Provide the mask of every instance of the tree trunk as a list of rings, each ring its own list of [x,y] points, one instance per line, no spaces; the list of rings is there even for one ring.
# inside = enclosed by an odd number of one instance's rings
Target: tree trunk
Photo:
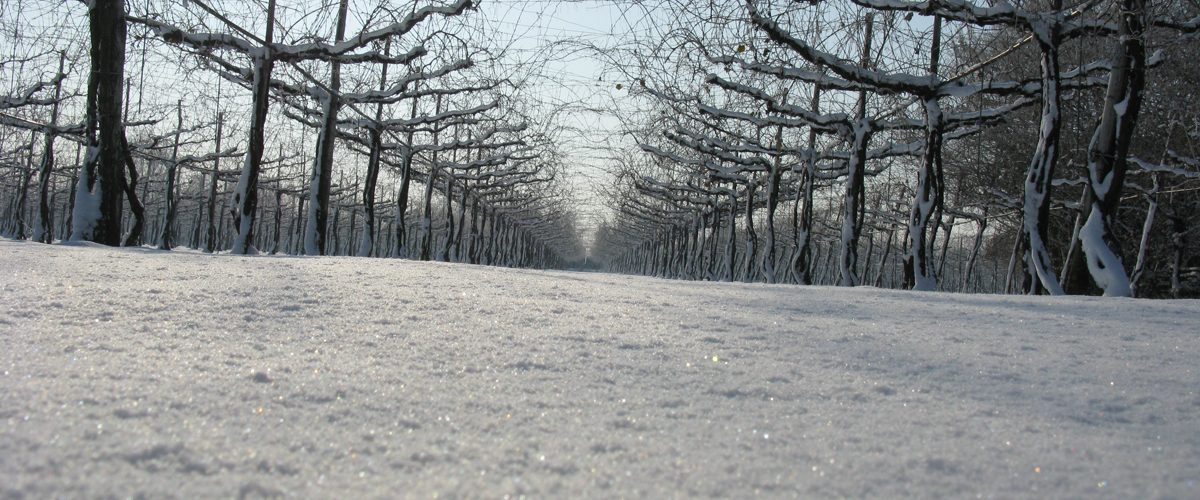
[[[983,237],[987,227],[987,210],[985,207],[982,216],[976,220],[977,225],[977,229],[971,254],[967,263],[962,282],[962,292],[967,292],[971,281],[971,277],[974,269],[977,258],[983,243]]]
[[[211,176],[207,205],[206,215],[207,219],[207,230],[205,246],[205,252],[211,253],[215,251],[217,247],[217,224],[216,203],[218,182],[220,167],[220,157],[219,155],[221,146],[223,122],[223,113],[218,113],[216,127],[215,150],[218,156],[214,158],[213,169]]]
[[[1082,226],[1088,214],[1087,208],[1091,205],[1091,191],[1085,187],[1082,192],[1078,210],[1074,218],[1071,239],[1060,275],[1060,281],[1065,293],[1078,295],[1098,293],[1094,287],[1087,269],[1086,259],[1082,253],[1079,238]]]
[[[445,262],[449,262],[450,258],[450,248],[451,248],[455,231],[455,221],[453,211],[453,189],[454,173],[453,168],[446,168],[445,191],[445,200],[446,206],[444,210],[444,216],[446,220],[446,237],[440,250],[439,259]]]
[[[1150,192],[1145,195],[1148,204],[1147,211],[1139,244],[1136,262],[1131,277],[1130,282],[1131,296],[1138,296],[1138,285],[1144,274],[1149,243],[1150,241],[1152,228],[1155,221],[1158,205],[1158,194],[1160,189],[1159,174],[1156,173],[1152,175],[1153,186]]]
[[[380,159],[382,152],[382,133],[380,129],[383,111],[383,102],[376,105],[375,121],[369,131],[370,145],[366,177],[363,192],[364,216],[362,238],[356,255],[363,257],[368,257],[372,255],[375,238],[375,195],[380,167]],[[386,91],[388,63],[382,65],[379,91]],[[390,37],[385,43],[384,54],[390,53]]]
[[[855,286],[859,283],[855,271],[857,264],[857,247],[862,228],[862,219],[864,212],[864,172],[868,145],[873,131],[866,118],[867,93],[865,90],[859,93],[855,120],[851,127],[851,146],[847,163],[847,182],[844,198],[841,244],[839,257],[840,271],[839,286]],[[869,67],[873,32],[873,13],[867,13],[865,20],[866,27],[863,46],[861,67]]]
[[[952,215],[945,224],[940,224],[943,228],[943,240],[935,278],[944,277],[944,270],[949,248],[951,241],[951,237],[956,218]]]
[[[743,279],[747,281],[758,281],[758,277],[754,276],[755,272],[759,269],[756,265],[757,249],[757,235],[754,227],[753,218],[754,205],[755,197],[754,193],[756,180],[751,174],[746,186],[746,205],[745,209],[746,237],[745,270]]]
[[[737,199],[736,194],[730,194],[728,236],[726,244],[726,270],[722,281],[731,281],[735,279],[736,257],[736,217]]]
[[[84,166],[81,162],[81,155],[84,148],[84,144],[78,144],[72,170],[72,175],[70,183],[71,189],[69,190],[68,205],[66,212],[65,232],[64,239],[71,239],[74,226],[74,213],[76,206],[76,201],[78,192],[78,188],[81,176],[84,172]]]
[[[331,73],[328,91],[322,91],[323,118],[318,137],[312,172],[308,219],[309,223],[305,235],[305,254],[310,255],[326,255],[326,250],[333,158],[337,135],[336,122],[340,103],[340,60],[335,58],[331,63]],[[344,39],[348,6],[348,0],[340,0],[335,36],[335,43],[340,43]]]
[[[22,241],[27,238],[26,227],[25,211],[28,204],[28,194],[34,170],[33,165],[37,139],[37,135],[36,131],[30,131],[30,140],[24,168],[19,172],[18,191],[15,202],[12,232],[13,237]]]
[[[138,196],[136,190],[139,177],[131,155],[128,153],[129,149],[128,145],[124,137],[122,137],[122,145],[125,151],[125,163],[128,175],[125,181],[124,187],[134,219],[134,223],[124,242],[124,246],[140,246],[142,233],[145,222],[145,209]]]
[[[706,243],[708,247],[708,255],[705,262],[706,279],[713,281],[717,280],[718,253],[720,233],[720,227],[721,219],[719,206],[719,202],[715,199],[710,199],[710,211],[712,222],[710,226],[710,232]]]
[[[468,234],[470,240],[467,246],[467,252],[470,264],[479,264],[479,257],[477,251],[479,247],[478,241],[479,237],[479,232],[478,219],[480,215],[479,197],[472,198],[471,220],[470,227]]]
[[[234,196],[235,213],[234,220],[236,234],[232,247],[232,254],[250,254],[256,251],[253,246],[253,225],[257,207],[258,178],[261,167],[265,141],[264,137],[266,116],[268,111],[270,82],[274,61],[270,45],[273,41],[276,0],[268,0],[265,41],[269,45],[262,48],[260,53],[252,58],[252,86],[253,92],[251,118],[247,153]]]
[[[943,115],[938,96],[934,93],[924,97],[926,124],[925,144],[922,167],[919,172],[915,197],[910,215],[908,230],[908,253],[905,257],[904,274],[905,286],[918,291],[932,291],[937,289],[937,281],[932,269],[932,243],[926,239],[931,215],[942,204],[944,193],[938,181],[942,167]],[[935,15],[930,53],[929,75],[936,79],[939,68],[942,18]],[[933,230],[938,230],[935,223]]]
[[[307,198],[304,194],[305,187],[302,182],[301,191],[301,196],[297,196],[297,208],[294,220],[296,225],[296,230],[293,236],[293,254],[300,255],[303,249],[303,240],[305,219],[305,202]]]
[[[882,288],[884,272],[889,257],[891,253],[892,246],[895,235],[895,230],[888,230],[888,236],[884,245],[884,252],[881,257],[879,267],[872,282],[875,287]]]
[[[34,241],[50,244],[53,240],[53,214],[49,187],[54,166],[54,143],[56,136],[54,129],[58,122],[64,66],[65,52],[60,52],[58,75],[55,85],[54,100],[52,104],[50,122],[51,128],[46,132],[41,165],[39,171],[39,204],[38,220],[34,230]]]
[[[396,231],[395,238],[396,244],[395,257],[409,257],[407,243],[407,211],[412,172],[412,165],[414,154],[413,147],[414,133],[410,131],[406,135],[406,143],[402,158],[400,186],[397,196],[396,221]],[[413,96],[410,112],[410,119],[417,117],[418,98]]]
[[[465,228],[467,207],[467,201],[469,194],[468,185],[468,181],[464,180],[462,184],[459,205],[459,214],[456,226],[456,231],[454,235],[454,241],[452,259],[458,262],[466,262],[462,255],[463,249],[462,237]]]
[[[1181,270],[1183,262],[1183,255],[1186,249],[1187,218],[1168,206],[1163,212],[1171,223],[1171,254],[1170,293],[1172,298],[1178,299],[1182,296]]]
[[[1036,275],[1039,285],[1052,295],[1062,295],[1063,291],[1054,273],[1050,254],[1046,244],[1049,220],[1052,182],[1058,154],[1058,145],[1061,128],[1061,114],[1059,102],[1059,51],[1060,28],[1055,20],[1039,25],[1034,31],[1041,53],[1041,70],[1042,88],[1041,121],[1039,129],[1039,140],[1025,179],[1023,213],[1023,228],[1028,250],[1028,258],[1032,273]],[[1054,0],[1054,11],[1061,10],[1061,0]]]
[[[430,260],[432,253],[432,200],[433,188],[436,181],[438,167],[437,158],[437,151],[432,151],[427,182],[423,200],[423,210],[421,224],[422,235],[420,253],[420,260],[425,261]],[[436,99],[435,114],[440,114],[442,109],[442,95],[439,94]],[[433,135],[433,145],[438,145],[438,134],[436,130]]]
[[[775,267],[776,241],[775,215],[779,199],[779,185],[782,179],[782,134],[783,130],[781,125],[776,132],[776,153],[769,176],[768,189],[768,198],[766,220],[766,227],[765,256],[762,271],[767,282],[776,283],[778,279]]]
[[[1132,296],[1132,290],[1120,256],[1120,246],[1112,229],[1118,210],[1127,167],[1127,156],[1140,109],[1145,78],[1144,20],[1147,15],[1145,0],[1121,0],[1120,5],[1119,26],[1121,42],[1110,72],[1103,113],[1089,147],[1088,156],[1088,187],[1092,195],[1089,217],[1081,229],[1081,247],[1087,258],[1088,269],[1094,282],[1103,290],[1105,296]]]
[[[117,247],[121,242],[121,224],[123,207],[125,156],[122,102],[126,33],[124,0],[94,0],[88,3],[89,22],[91,37],[91,69],[89,76],[87,107],[87,138],[88,150],[83,172],[78,181],[73,219],[72,240],[86,240]]]
[[[182,100],[178,100],[177,105],[177,127],[173,141],[171,161],[167,168],[167,184],[165,192],[166,210],[164,223],[161,231],[159,249],[166,250],[171,250],[174,244],[173,239],[174,222],[176,217],[177,203],[175,196],[176,178],[178,167],[178,154],[182,124]]]
[[[811,242],[813,211],[813,200],[816,178],[816,163],[817,159],[816,148],[817,131],[809,127],[806,156],[804,163],[804,170],[801,181],[802,198],[799,226],[796,236],[796,261],[794,267],[799,283],[806,285],[812,284],[812,255]],[[810,109],[812,113],[819,114],[821,89],[820,85],[814,85]]]

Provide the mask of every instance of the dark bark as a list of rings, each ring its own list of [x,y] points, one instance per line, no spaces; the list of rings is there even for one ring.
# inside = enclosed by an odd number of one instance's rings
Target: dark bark
[[[1113,230],[1126,174],[1129,149],[1140,110],[1145,79],[1145,20],[1147,16],[1145,0],[1122,0],[1119,4],[1119,30],[1121,42],[1113,59],[1113,68],[1109,75],[1103,114],[1091,142],[1088,153],[1089,189],[1092,199],[1090,206],[1091,214],[1081,230],[1082,248],[1087,257],[1088,269],[1094,282],[1103,289],[1105,295],[1129,296],[1133,293],[1119,253],[1121,247]]]
[[[926,123],[925,145],[922,166],[918,179],[915,198],[909,219],[908,238],[909,253],[905,256],[904,275],[904,286],[911,289],[931,291],[936,289],[936,278],[932,270],[932,238],[927,237],[930,219],[933,213],[941,208],[944,197],[943,188],[939,182],[942,172],[943,113],[936,92],[924,96]],[[929,74],[936,78],[939,70],[942,18],[935,15],[930,53]],[[933,231],[937,228],[936,222]]]
[[[444,216],[446,220],[446,236],[439,254],[439,259],[445,262],[449,262],[450,258],[450,251],[455,231],[455,221],[453,211],[453,191],[454,173],[453,168],[447,168],[445,178],[445,201]]]
[[[465,261],[462,255],[462,250],[463,246],[462,239],[466,223],[467,201],[469,194],[468,181],[463,179],[461,190],[459,204],[459,214],[453,235],[452,258],[457,261],[461,262]]]
[[[217,247],[217,224],[216,203],[220,166],[221,159],[219,155],[221,146],[224,117],[223,113],[218,113],[216,128],[215,151],[218,155],[214,160],[209,187],[206,208],[207,229],[205,243],[205,251],[211,253],[215,251]]]
[[[122,136],[122,146],[125,152],[124,157],[127,174],[123,187],[129,202],[134,221],[129,233],[125,238],[124,246],[139,246],[142,242],[141,238],[145,223],[145,209],[137,194],[137,184],[140,179],[126,141]]]
[[[334,58],[331,63],[331,74],[327,92],[325,96],[323,121],[318,137],[311,184],[315,190],[310,194],[309,223],[305,238],[305,253],[309,255],[326,255],[326,246],[332,179],[333,159],[337,135],[336,124],[340,103],[340,59]],[[335,42],[342,42],[345,36],[348,0],[340,0],[335,37]]]
[[[748,281],[758,281],[758,277],[754,275],[759,271],[755,263],[757,256],[757,246],[758,240],[753,221],[753,217],[755,197],[754,192],[756,182],[752,175],[747,183],[746,192],[745,225],[746,223],[746,251],[745,256],[746,268],[744,279]]]
[[[396,257],[408,257],[409,250],[407,246],[407,213],[409,193],[412,175],[412,164],[414,156],[414,133],[410,130],[406,135],[406,143],[402,155],[400,186],[397,196],[397,209],[395,225]],[[418,98],[413,96],[410,112],[410,119],[414,119],[417,115],[418,103]]]
[[[59,101],[61,97],[62,80],[65,58],[65,51],[60,54],[58,73],[59,77],[55,83],[54,102],[51,109],[50,128],[46,133],[42,159],[39,171],[39,207],[38,224],[34,234],[34,239],[40,242],[50,244],[53,240],[53,213],[49,187],[54,166],[54,142],[57,134],[54,128],[58,125],[59,109]]]
[[[357,253],[358,256],[368,257],[372,254],[375,242],[375,224],[376,220],[375,207],[375,196],[380,168],[382,149],[382,131],[378,129],[379,123],[382,119],[383,104],[379,103],[376,107],[375,116],[375,123],[369,131],[370,150],[363,192],[364,229],[362,242]],[[381,92],[386,89],[387,81],[388,65],[383,63],[381,71],[380,88]],[[390,38],[385,44],[385,55],[390,51]]]
[[[797,256],[794,268],[800,283],[807,285],[812,284],[812,254],[811,243],[813,212],[813,201],[816,177],[815,171],[817,155],[816,150],[816,140],[818,133],[815,128],[809,127],[807,145],[807,156],[804,160],[804,169],[801,180],[801,209],[796,237]],[[821,85],[814,85],[810,108],[814,115],[819,114],[821,90]]]
[[[438,168],[437,152],[436,148],[431,154],[429,173],[423,200],[423,209],[421,223],[421,231],[420,260],[427,261],[431,259],[433,242],[432,227],[432,202],[433,188],[436,181]],[[442,97],[439,93],[436,100],[435,114],[440,114],[442,110]],[[436,129],[433,134],[433,145],[439,144],[439,133]]]
[[[1086,259],[1082,251],[1079,236],[1083,224],[1090,212],[1088,208],[1092,202],[1091,189],[1083,188],[1081,196],[1079,210],[1076,214],[1072,232],[1072,238],[1063,267],[1061,281],[1065,293],[1076,295],[1099,295],[1100,291],[1092,281],[1087,268]]]
[[[80,232],[72,237],[112,246],[120,245],[125,186],[125,167],[124,126],[122,114],[126,32],[124,0],[94,0],[89,6],[89,22],[91,38],[91,69],[89,76],[86,123],[88,152],[80,182],[93,199],[87,204],[77,204],[76,208],[86,205],[85,210],[97,209],[95,213],[76,213],[74,218]]]
[[[980,250],[982,247],[984,234],[987,228],[987,210],[985,207],[982,216],[976,219],[977,229],[971,253],[964,272],[961,292],[968,292],[971,279]]]
[[[854,273],[857,266],[858,251],[857,247],[861,232],[865,205],[864,192],[867,149],[873,130],[871,125],[866,118],[867,92],[863,91],[859,93],[855,119],[849,131],[852,135],[849,139],[851,144],[847,164],[847,176],[843,209],[843,223],[841,239],[839,286],[857,286],[860,282]],[[869,12],[864,20],[866,25],[862,53],[861,67],[866,68],[870,66],[871,51],[873,32],[873,15]]]
[[[282,201],[283,191],[276,188],[275,195],[274,228],[270,254],[273,255],[277,253],[281,242],[282,210]]]
[[[173,141],[171,162],[167,168],[167,184],[165,192],[166,209],[164,221],[160,236],[159,249],[170,250],[174,247],[173,236],[174,226],[177,212],[176,187],[176,179],[178,168],[178,154],[180,139],[180,131],[182,127],[182,100],[177,102],[177,126]]]
[[[1188,229],[1188,218],[1172,207],[1166,206],[1164,210],[1164,214],[1171,224],[1170,242],[1171,248],[1170,269],[1170,276],[1169,280],[1171,297],[1177,299],[1182,298],[1183,289],[1181,278],[1181,273],[1183,262],[1183,255],[1187,249],[1186,240]]]
[[[1023,213],[1024,231],[1030,271],[1037,279],[1031,283],[1033,292],[1040,288],[1060,296],[1063,292],[1054,272],[1047,241],[1050,210],[1052,181],[1058,156],[1058,146],[1061,129],[1061,117],[1059,89],[1059,57],[1060,27],[1055,23],[1051,23],[1034,32],[1041,52],[1042,108],[1038,144],[1026,175]],[[1061,0],[1054,0],[1054,10],[1061,10]]]
[[[782,179],[782,127],[778,127],[776,133],[776,155],[773,161],[768,184],[768,198],[766,220],[767,228],[763,269],[764,277],[768,283],[775,283],[777,279],[775,266],[776,252],[776,238],[775,215],[779,201],[779,186]]]
[[[270,83],[274,60],[270,45],[273,41],[276,0],[269,0],[264,41],[269,45],[262,48],[261,55],[253,58],[252,107],[247,155],[235,194],[234,230],[236,234],[232,250],[233,254],[247,254],[253,252],[253,230],[257,207],[258,178],[260,173],[265,143],[265,123],[269,105],[269,97]]]
[[[19,179],[12,223],[11,233],[14,238],[21,240],[27,239],[26,227],[25,210],[28,203],[28,194],[34,170],[33,166],[35,146],[37,137],[36,131],[31,131],[26,160],[26,164],[19,174]]]
[[[480,214],[479,200],[477,196],[472,201],[470,230],[469,231],[469,242],[467,250],[471,264],[480,264],[478,252],[479,244],[479,226],[476,224]]]
[[[85,146],[81,143],[77,147],[73,166],[69,192],[68,203],[65,225],[66,230],[64,238],[72,238],[72,229],[74,226],[74,213],[78,191],[77,187],[79,183],[81,174],[84,174],[84,166],[81,162],[81,155]]]

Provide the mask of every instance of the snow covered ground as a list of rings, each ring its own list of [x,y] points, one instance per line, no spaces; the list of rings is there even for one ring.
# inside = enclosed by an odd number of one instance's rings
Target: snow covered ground
[[[397,497],[464,496],[607,497],[1025,497],[1200,498],[1200,302],[955,295],[858,289],[679,282],[608,274],[528,271],[379,259],[251,257],[26,243],[0,240],[0,489],[3,497],[189,497],[206,496]]]

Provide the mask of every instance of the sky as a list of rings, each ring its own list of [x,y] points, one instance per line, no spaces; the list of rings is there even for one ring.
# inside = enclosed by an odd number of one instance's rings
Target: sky
[[[531,84],[536,91],[525,90],[526,95],[535,95],[550,109],[557,110],[550,115],[561,135],[563,149],[569,156],[569,168],[583,225],[593,227],[607,212],[596,188],[613,183],[605,168],[611,164],[611,147],[622,143],[621,124],[613,110],[626,97],[628,86],[619,91],[609,60],[613,49],[655,29],[654,13],[645,6],[635,6],[627,2],[599,1],[566,2],[533,0],[483,0],[477,13],[498,44],[508,47],[508,58],[523,63],[534,61],[541,66]]]

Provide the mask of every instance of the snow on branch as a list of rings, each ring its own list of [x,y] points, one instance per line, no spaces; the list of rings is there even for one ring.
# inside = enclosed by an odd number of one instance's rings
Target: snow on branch
[[[52,125],[24,118],[17,117],[0,111],[0,125],[10,126],[27,130],[34,130],[43,133],[53,133],[57,135],[81,135],[85,132],[86,128],[84,124],[61,125]]]
[[[477,92],[484,92],[496,89],[504,81],[493,81],[471,86],[443,88],[429,87],[410,90],[387,96],[382,93],[372,96],[365,96],[361,94],[342,94],[344,98],[355,103],[386,104],[392,104],[406,99],[441,96],[446,96]],[[359,100],[358,96],[364,96]]]
[[[748,122],[757,127],[764,128],[770,126],[781,126],[794,128],[810,126],[809,122],[799,119],[775,115],[760,116],[748,113],[729,110],[705,104],[698,104],[698,109],[701,114],[708,115],[716,118],[720,118],[740,120]]]
[[[751,22],[776,42],[788,48],[812,64],[827,68],[845,79],[874,87],[874,91],[881,95],[896,93],[906,93],[918,95],[924,95],[934,92],[940,83],[936,76],[930,75],[919,76],[878,71],[865,68],[844,61],[836,56],[817,49],[784,30],[774,21],[760,14],[752,1],[747,1]]]
[[[738,173],[746,171],[769,171],[771,166],[771,161],[758,156],[744,157],[737,154],[738,146],[718,138],[696,133],[684,128],[677,128],[675,132],[663,131],[664,137],[679,145],[716,158],[724,162],[738,166],[727,170],[732,173]]]
[[[710,160],[692,159],[670,152],[649,144],[638,144],[639,148],[646,152],[658,157],[672,161],[681,164],[699,167],[708,171],[711,177],[725,181],[743,183],[748,182],[748,178],[722,166],[717,162]]]
[[[1169,157],[1175,161],[1190,167],[1200,169],[1200,158],[1192,157],[1188,157],[1181,155],[1175,151],[1169,149],[1167,152]]]
[[[232,35],[216,33],[193,33],[167,23],[152,19],[137,16],[127,15],[126,19],[131,22],[145,26],[168,43],[189,45],[194,48],[207,50],[218,49],[234,51],[249,55],[259,50],[259,45]]]
[[[345,55],[338,57],[337,61],[343,63],[360,63],[367,62],[385,64],[393,64],[406,65],[428,54],[428,52],[424,45],[418,45],[410,49],[407,53],[395,56],[390,56],[375,50],[362,53]]]
[[[292,45],[274,44],[273,49],[279,59],[286,60],[320,59],[325,60],[341,59],[348,53],[374,42],[395,36],[405,35],[429,17],[435,15],[449,17],[456,16],[474,6],[473,0],[457,0],[454,4],[442,6],[427,6],[409,14],[404,19],[383,28],[361,33],[344,41],[332,44],[319,42]]]
[[[66,74],[60,73],[48,81],[40,81],[31,85],[15,96],[0,96],[0,110],[8,109],[26,106],[50,105],[62,100],[50,97],[44,98],[35,98],[36,94],[48,88],[56,85],[66,78]]]
[[[1025,107],[1040,102],[1037,97],[1025,96],[1001,106],[979,110],[950,113],[945,114],[943,120],[944,126],[949,129],[967,126],[980,126],[993,124],[1003,120],[1008,113]]]
[[[474,5],[472,0],[459,0],[452,4],[443,6],[427,6],[409,14],[399,21],[379,29],[363,32],[347,40],[336,43],[314,42],[299,44],[272,43],[263,47],[258,40],[252,41],[228,34],[216,33],[194,33],[165,22],[138,16],[125,16],[128,21],[145,26],[168,43],[185,45],[206,51],[217,49],[239,52],[252,57],[266,57],[281,61],[322,60],[348,63],[367,62],[405,64],[426,54],[424,46],[418,46],[405,54],[393,57],[375,50],[354,54],[350,53],[374,42],[396,36],[404,36],[432,15],[440,15],[448,17],[458,15]]]
[[[785,154],[803,156],[810,154],[810,150],[806,148],[797,148],[780,144],[764,145],[759,141],[739,135],[732,134],[738,141],[732,142],[707,136],[683,127],[677,127],[674,133],[687,135],[699,140],[707,140],[712,142],[718,147],[730,152],[772,156]]]
[[[785,80],[793,80],[818,85],[825,89],[852,91],[874,91],[876,87],[840,78],[821,72],[786,66],[747,61],[742,58],[734,56],[721,56],[719,57],[710,57],[709,61],[715,64],[726,64],[736,63],[741,67],[756,73],[772,76]]]
[[[867,8],[886,11],[898,11],[916,13],[928,16],[940,16],[944,19],[982,26],[997,25],[1020,26],[1033,30],[1036,25],[1056,24],[1062,26],[1060,34],[1063,40],[1086,36],[1110,36],[1119,34],[1118,23],[1095,19],[1079,19],[1080,14],[1101,3],[1097,1],[1087,1],[1069,10],[1037,12],[1017,8],[1007,1],[997,2],[992,7],[983,7],[966,0],[932,0],[918,1],[896,0],[851,0],[854,4]],[[1169,29],[1188,35],[1200,34],[1200,15],[1184,22],[1165,18],[1153,18],[1149,24],[1155,27]]]
[[[481,187],[484,189],[499,189],[503,191],[507,191],[514,187],[523,185],[547,183],[552,182],[556,178],[552,175],[547,177],[520,176],[511,175],[503,177],[500,177],[498,181]]]
[[[505,169],[492,170],[471,174],[457,174],[456,178],[463,180],[481,181],[514,176],[519,177],[531,177],[536,175],[538,171],[528,170],[517,170],[522,167],[519,165],[513,165]]]
[[[1194,170],[1189,170],[1183,167],[1156,163],[1146,161],[1140,158],[1131,156],[1129,160],[1142,170],[1148,172],[1157,172],[1166,173],[1190,179],[1200,179],[1200,171]],[[1196,168],[1200,168],[1200,160],[1178,156],[1173,151],[1169,151],[1169,155],[1172,159],[1185,166]]]
[[[1149,23],[1154,27],[1170,29],[1178,32],[1182,34],[1194,36],[1200,33],[1200,16],[1196,16],[1186,21],[1176,21],[1164,18],[1158,18],[1154,19]]]
[[[706,77],[706,82],[716,85],[721,88],[751,97],[764,102],[771,111],[784,114],[798,118],[808,125],[823,131],[836,132],[841,126],[849,121],[849,116],[843,113],[827,114],[820,114],[814,113],[804,108],[780,103],[775,98],[759,88],[752,87],[722,78],[716,75],[711,74]],[[756,123],[764,123],[757,117],[750,118],[738,118]]]
[[[421,145],[415,146],[411,149],[417,153],[458,150],[474,150],[497,149],[505,147],[516,147],[526,145],[525,141],[519,139],[500,142],[487,142],[483,140],[467,139],[437,144]]]
[[[762,117],[746,113],[724,110],[710,106],[702,105],[701,113],[721,117],[748,121],[760,127],[771,125],[788,127],[807,126],[824,133],[835,133],[845,136],[850,135],[854,119],[845,113],[818,114],[801,107],[782,103],[760,89],[733,82],[714,75],[709,75],[707,81],[725,89],[757,99],[766,103],[769,111],[797,118],[799,121],[771,115]],[[907,119],[879,120],[867,117],[865,125],[873,131],[884,130],[912,130],[925,128],[922,121]]]
[[[474,87],[468,87],[460,89],[446,89],[409,92],[409,88],[416,83],[440,77],[472,67],[474,63],[469,59],[463,59],[445,65],[435,70],[410,73],[401,78],[389,88],[381,91],[371,91],[359,93],[348,93],[340,95],[343,102],[366,103],[392,103],[409,98],[440,94],[449,95],[474,91],[489,90],[499,83]]]
[[[928,0],[917,2],[901,0],[850,0],[859,6],[878,10],[911,12],[929,16],[940,16],[948,20],[984,26],[991,25],[1012,25],[1040,20],[1042,16],[1017,9],[1005,0],[992,7],[981,7],[964,0]]]
[[[674,203],[679,208],[684,204],[698,206],[706,206],[712,203],[710,198],[714,193],[700,190],[689,184],[681,185],[664,182],[644,175],[639,179],[635,179],[634,188],[643,194]]]
[[[137,154],[142,157],[147,159],[164,163],[172,163],[192,171],[210,173],[215,170],[210,166],[206,166],[207,163],[219,158],[241,158],[245,153],[234,148],[229,148],[221,152],[212,152],[197,156],[195,155],[187,155],[173,159],[158,155],[153,155],[147,152],[138,152]],[[234,175],[240,173],[240,167],[224,171],[218,173],[225,175]]]
[[[498,167],[506,164],[512,161],[522,162],[537,159],[537,155],[527,156],[517,156],[517,151],[510,151],[466,162],[438,162],[438,166],[449,168],[454,170],[469,171],[476,170],[488,167]]]
[[[238,84],[249,90],[254,78],[252,69],[240,66],[212,53],[202,53],[206,61],[217,64],[216,73],[227,80]],[[306,96],[311,94],[310,89],[288,83],[278,79],[272,78],[269,83],[271,89],[279,93],[290,96]]]
[[[498,100],[487,104],[465,109],[457,109],[431,115],[423,114],[416,117],[407,119],[403,118],[387,120],[383,120],[381,124],[386,127],[391,128],[405,128],[416,127],[422,125],[436,124],[454,118],[465,118],[481,114],[499,107],[500,102]],[[355,120],[350,123],[360,122],[362,120]]]

